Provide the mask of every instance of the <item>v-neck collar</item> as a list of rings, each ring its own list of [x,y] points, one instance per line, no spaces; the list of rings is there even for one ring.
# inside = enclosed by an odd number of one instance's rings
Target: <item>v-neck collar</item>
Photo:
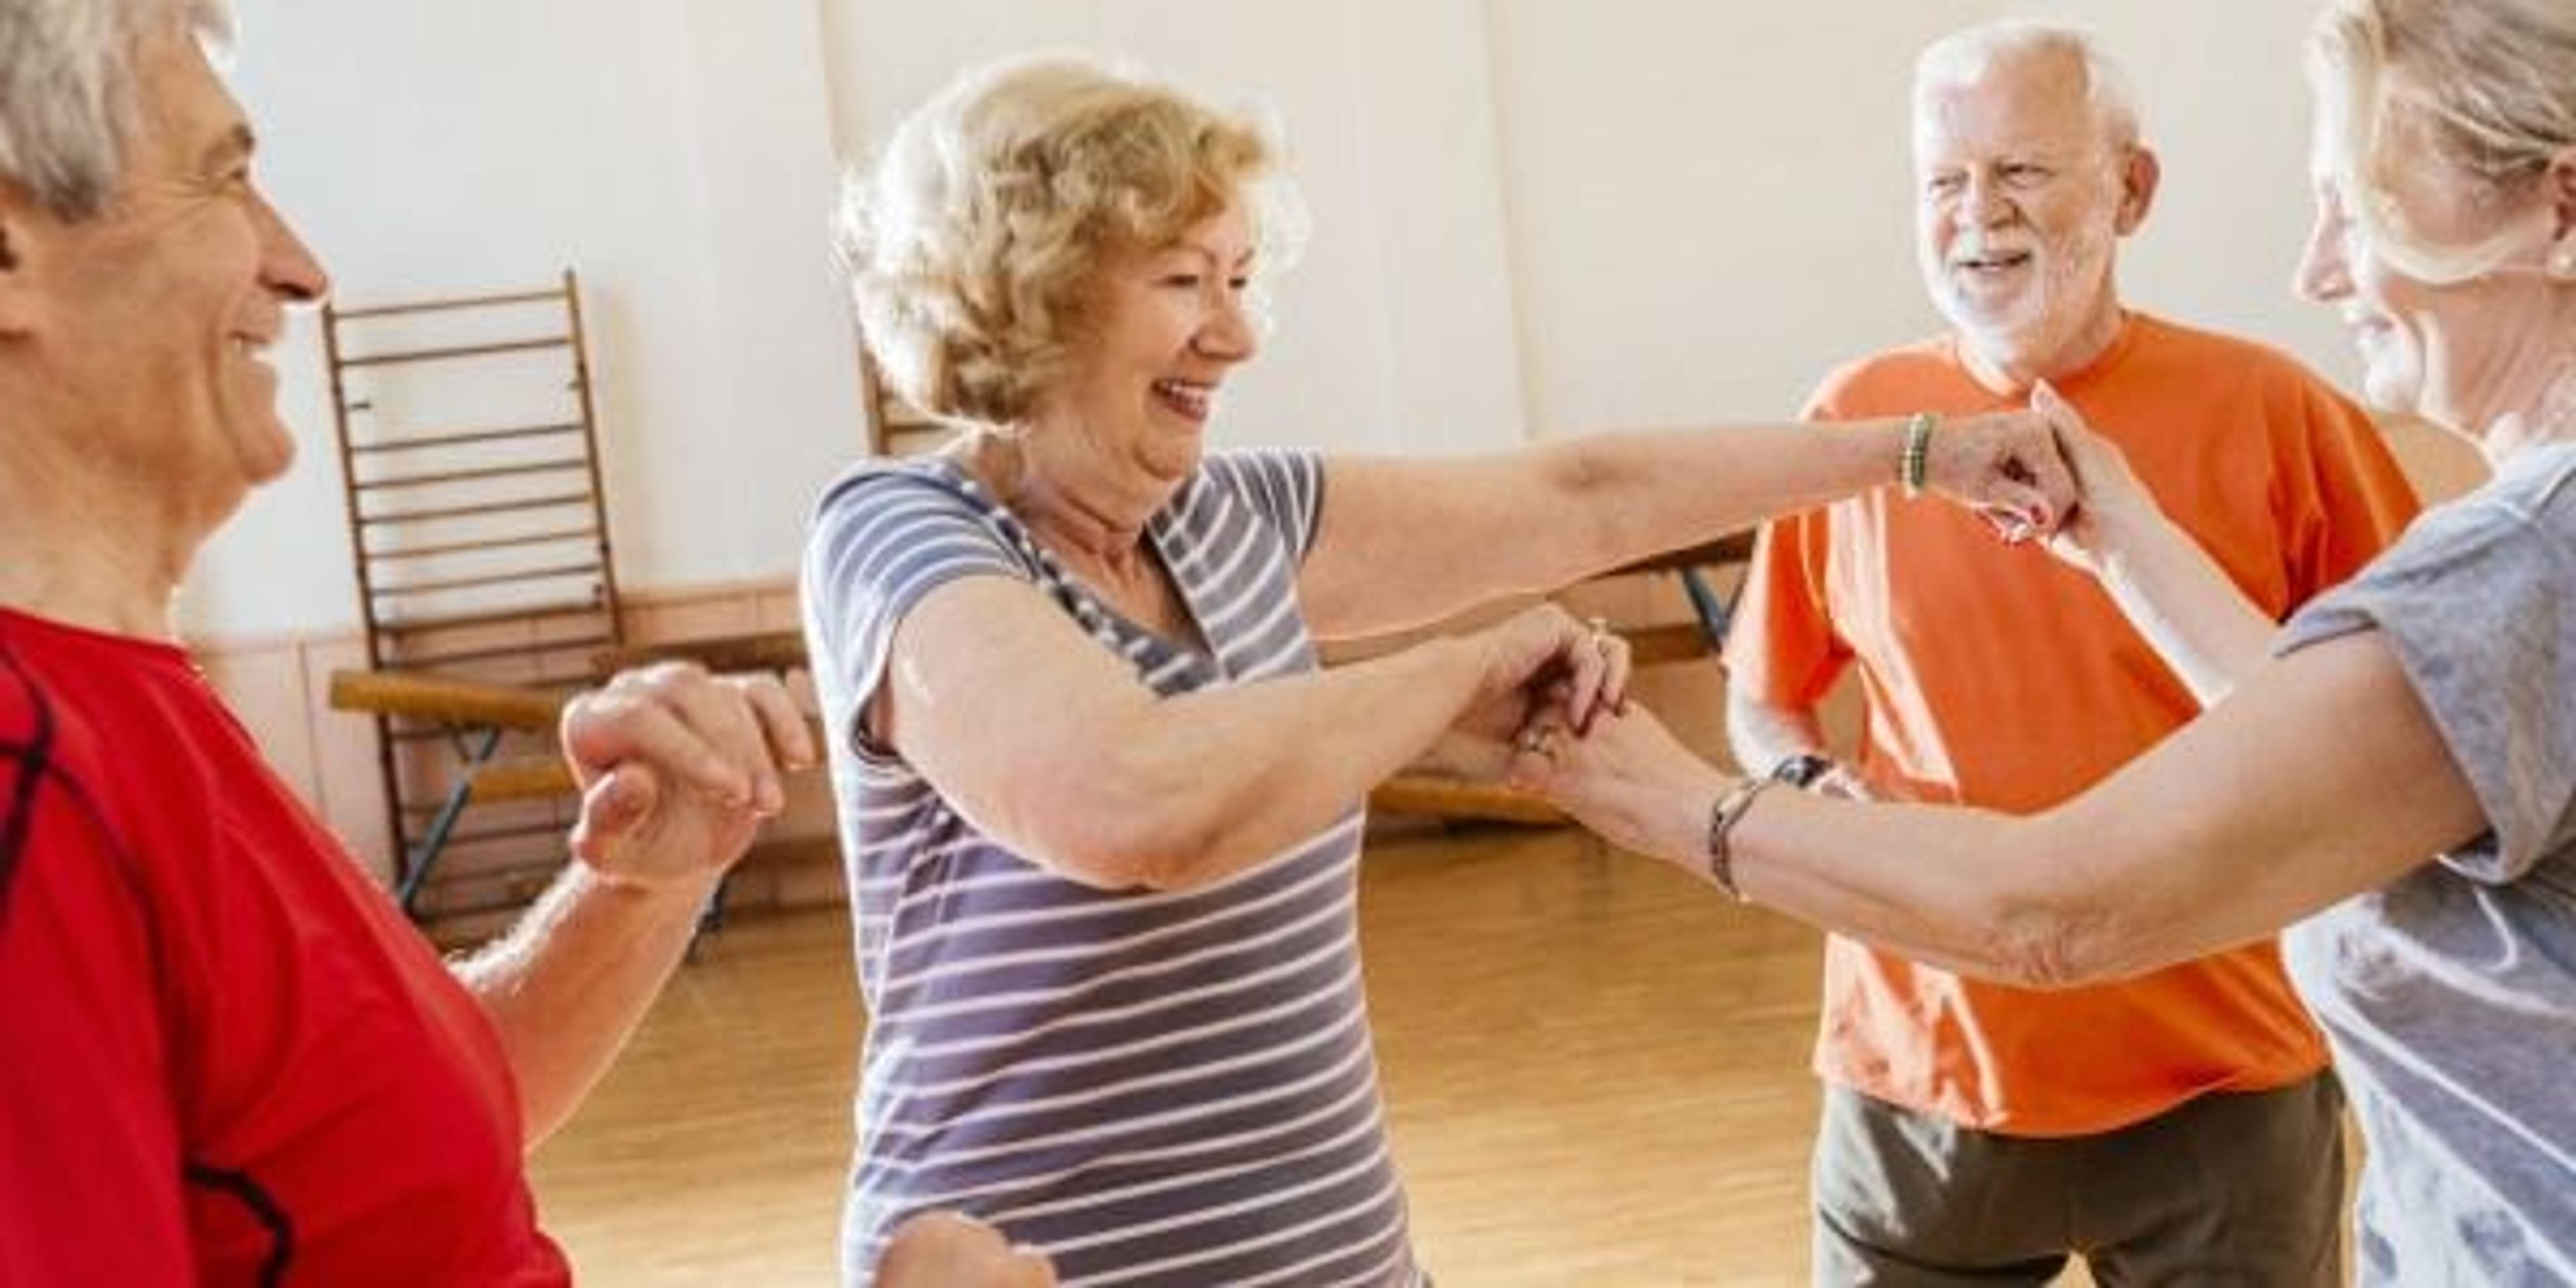
[[[1197,551],[1185,545],[1186,529],[1178,518],[1196,495],[1198,482],[1193,478],[1147,520],[1142,537],[1171,579],[1181,607],[1207,647],[1201,651],[1136,621],[1096,588],[1069,569],[1034,534],[1032,530],[958,462],[942,457],[931,460],[950,485],[992,517],[997,530],[1040,574],[1041,580],[1087,631],[1128,658],[1149,681],[1170,671],[1170,691],[1183,691],[1232,676],[1225,662],[1226,645],[1211,632]]]

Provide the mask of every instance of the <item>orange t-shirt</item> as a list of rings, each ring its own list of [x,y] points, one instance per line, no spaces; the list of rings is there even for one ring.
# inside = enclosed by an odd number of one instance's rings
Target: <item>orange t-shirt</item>
[[[1884,489],[1767,527],[1753,560],[1726,656],[1736,689],[1775,706],[1810,707],[1856,661],[1865,705],[1861,770],[1875,785],[1914,797],[2032,813],[2078,794],[2198,714],[2197,703],[2093,581],[2036,548],[2008,548],[1957,507]],[[2108,985],[2043,993],[1963,978],[1835,937],[1828,942],[1817,1072],[1867,1095],[1987,1130],[2026,1136],[2081,1136],[2140,1122],[2205,1091],[2285,1086],[2323,1066],[2325,1050],[2267,942]],[[2256,603],[2277,619],[2358,569],[2394,538],[2419,505],[2368,417],[2283,353],[2135,314],[2102,358],[2056,385],[2096,429],[2120,445],[2150,490]],[[2021,404],[2022,394],[1984,388],[1945,338],[1871,357],[1829,376],[1810,407],[1816,419],[1858,419],[1927,410],[1965,414]]]

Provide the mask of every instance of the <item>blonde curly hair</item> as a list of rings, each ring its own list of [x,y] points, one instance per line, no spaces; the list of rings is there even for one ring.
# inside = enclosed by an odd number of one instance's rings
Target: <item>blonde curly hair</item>
[[[1122,249],[1160,247],[1237,200],[1251,205],[1265,263],[1283,257],[1293,199],[1275,173],[1281,151],[1272,131],[1258,121],[1219,112],[1138,73],[1069,55],[1011,60],[966,72],[903,123],[873,168],[847,177],[836,221],[837,246],[866,342],[893,390],[924,412],[950,422],[1005,426],[1025,423],[1040,395],[1065,373],[1104,257]]]

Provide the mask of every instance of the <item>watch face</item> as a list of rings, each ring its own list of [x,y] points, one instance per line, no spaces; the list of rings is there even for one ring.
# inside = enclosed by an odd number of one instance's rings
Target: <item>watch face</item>
[[[1791,786],[1803,789],[1810,786],[1830,769],[1831,761],[1822,755],[1802,754],[1783,759],[1772,771],[1772,777]]]

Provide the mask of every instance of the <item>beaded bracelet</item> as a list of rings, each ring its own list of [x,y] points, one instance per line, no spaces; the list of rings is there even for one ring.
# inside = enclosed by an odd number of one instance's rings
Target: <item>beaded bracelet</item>
[[[1905,497],[1911,498],[1919,496],[1926,485],[1931,436],[1941,419],[1937,413],[1921,411],[1913,414],[1906,423],[1900,462],[1900,479]]]

